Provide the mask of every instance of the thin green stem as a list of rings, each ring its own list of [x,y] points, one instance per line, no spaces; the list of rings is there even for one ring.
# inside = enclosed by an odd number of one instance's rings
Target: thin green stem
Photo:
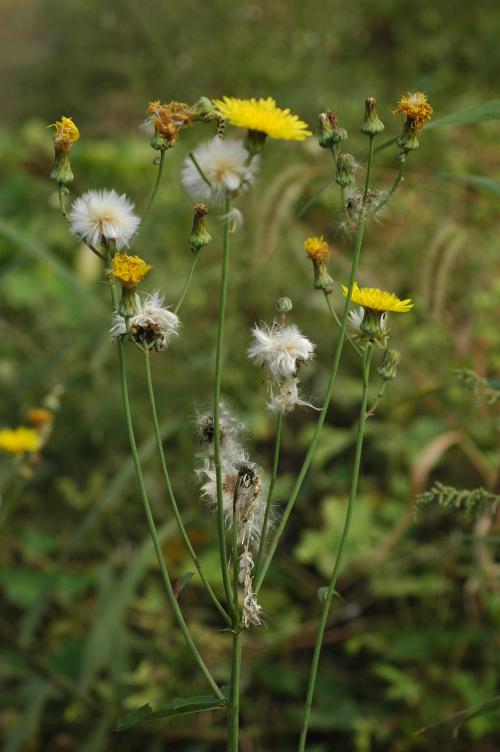
[[[239,744],[239,723],[240,701],[240,682],[241,668],[242,646],[242,633],[239,629],[233,633],[232,657],[231,680],[228,744],[228,752],[238,752]]]
[[[271,478],[267,497],[266,501],[266,505],[257,557],[255,565],[255,576],[257,576],[260,568],[262,558],[266,544],[266,540],[272,503],[274,488],[276,483],[280,452],[283,421],[284,413],[280,411],[277,417],[273,462]]]
[[[165,157],[165,150],[161,150],[160,153],[157,172],[155,180],[150,196],[149,200],[141,220],[141,224],[143,225],[151,209],[157,193],[161,179],[164,165]]]
[[[58,192],[59,204],[61,212],[64,218],[67,218],[67,214],[65,200],[65,196],[67,192],[66,188],[63,184],[59,183],[58,186]]]
[[[324,291],[325,298],[330,312],[333,318],[339,327],[341,327],[341,322],[336,312],[331,303],[329,295]],[[359,357],[363,358],[363,354],[359,348],[355,344],[349,336],[347,338],[350,344]]]
[[[342,185],[341,188],[341,198],[342,212],[345,213],[346,211],[347,206],[346,193],[346,186]]]
[[[338,575],[350,526],[353,508],[357,492],[358,481],[366,420],[366,411],[368,395],[370,365],[373,349],[371,342],[365,349],[363,364],[363,388],[360,408],[358,429],[350,489],[344,524],[333,570],[324,602],[316,638],[309,678],[304,713],[303,725],[298,748],[299,752],[305,752],[307,735],[318,670],[319,662],[324,634],[334,595]]]
[[[171,482],[167,466],[163,449],[161,433],[159,424],[151,370],[150,355],[149,351],[145,351],[145,361],[146,377],[148,396],[154,429],[155,439],[165,485],[173,514],[175,518],[181,535],[188,551],[201,579],[218,611],[228,624],[231,625],[231,620],[229,616],[218,599],[211,586],[207,580],[201,564],[191,543],[180,514]]]
[[[406,158],[403,154],[400,157],[400,165],[398,173],[392,186],[389,192],[385,198],[376,205],[369,215],[370,217],[374,217],[388,202],[391,198],[399,186],[404,180],[404,173]]]
[[[259,591],[282,535],[295,502],[300,492],[315,452],[328,410],[336,378],[346,336],[349,308],[364,235],[365,222],[361,222],[357,233],[347,293],[341,323],[340,332],[328,382],[323,405],[318,418],[312,439],[302,466],[293,488],[289,499],[266,557],[256,579],[255,588],[255,594]]]
[[[373,416],[375,413],[379,403],[383,397],[385,390],[387,382],[384,380],[376,397],[373,403],[369,409],[368,409],[366,417],[368,418]]]
[[[374,142],[374,136],[370,134],[369,139],[369,147],[368,160],[363,198],[363,205],[365,204],[367,199],[370,181],[371,175],[371,169],[373,160]]]
[[[177,315],[183,303],[192,281],[192,278],[198,261],[199,253],[195,253],[193,260],[186,279],[179,299],[173,311]]]
[[[221,381],[222,371],[223,343],[229,269],[229,234],[230,228],[229,223],[230,201],[227,197],[224,203],[224,214],[226,218],[224,224],[223,247],[223,253],[220,288],[220,298],[217,334],[213,414],[214,422],[214,460],[216,475],[218,536],[221,570],[226,598],[229,605],[232,601],[231,586],[228,570],[223,498],[221,457],[220,422]]]
[[[118,341],[119,369],[123,403],[130,446],[139,489],[146,516],[149,532],[151,536],[158,561],[163,582],[167,593],[167,597],[176,617],[181,631],[194,659],[214,693],[218,698],[225,701],[224,695],[218,687],[195,644],[183,616],[173,590],[156,528],[144,482],[140,460],[137,449],[128,393],[124,344]],[[114,310],[118,309],[118,300],[115,288],[112,283],[110,287]]]
[[[193,163],[198,172],[205,183],[211,188],[213,187],[210,180],[203,170],[201,166],[192,152],[190,152],[189,157]]]

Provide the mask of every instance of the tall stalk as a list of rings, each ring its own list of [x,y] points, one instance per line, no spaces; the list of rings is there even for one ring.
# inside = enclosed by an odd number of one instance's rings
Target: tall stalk
[[[233,498],[232,544],[231,551],[233,580],[232,627],[233,636],[232,647],[230,701],[228,720],[228,752],[238,752],[239,740],[239,727],[240,679],[242,648],[242,637],[240,619],[239,596],[239,568],[238,545],[238,527],[237,504],[240,485],[240,478],[238,478]]]
[[[223,500],[221,457],[220,422],[221,381],[222,373],[223,344],[229,268],[230,199],[226,198],[224,205],[224,217],[223,252],[220,287],[220,297],[216,346],[216,355],[213,412],[214,432],[214,460],[216,475],[217,513],[219,552],[222,576],[227,603],[232,604],[232,592],[228,569]]]
[[[362,450],[366,420],[370,367],[373,350],[373,346],[370,342],[366,347],[363,362],[363,384],[356,444],[349,496],[343,528],[335,562],[325,598],[320,621],[318,628],[312,660],[304,709],[304,720],[298,748],[299,752],[305,752],[311,710],[316,683],[319,662],[325,630],[333,599],[338,575],[340,568],[351,521],[353,506],[356,498]]]
[[[277,419],[275,441],[273,460],[272,473],[267,496],[265,511],[262,527],[257,557],[255,565],[255,575],[257,576],[265,548],[273,496],[277,475],[281,443],[283,420],[284,415],[282,411],[279,411]]]
[[[125,350],[123,343],[119,341],[117,344],[119,360],[119,367],[123,404],[131,452],[140,493],[146,516],[149,532],[153,542],[168,600],[173,610],[184,638],[197,664],[215,695],[221,700],[225,702],[225,698],[215,681],[199,652],[194,642],[183,616],[173,590],[168,571],[163,555],[156,527],[152,513],[145,485],[139,456],[136,444],[129,399],[126,373]],[[110,284],[113,310],[118,310],[118,301],[114,284]]]
[[[165,157],[165,150],[161,150],[160,153],[157,172],[154,184],[145,210],[142,217],[141,225],[143,225],[151,209],[156,196],[157,191],[159,187],[162,175],[164,165]]]

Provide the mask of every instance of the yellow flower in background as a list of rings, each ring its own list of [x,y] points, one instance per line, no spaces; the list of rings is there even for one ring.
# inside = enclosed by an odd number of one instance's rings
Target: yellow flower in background
[[[53,412],[47,409],[43,408],[33,408],[28,410],[26,414],[27,419],[35,426],[43,426],[50,423],[54,421],[54,416]]]
[[[361,306],[366,309],[368,309],[382,313],[387,312],[396,312],[400,313],[407,312],[415,306],[410,299],[401,300],[394,294],[375,288],[360,288],[355,281],[352,296],[352,302]],[[347,296],[348,288],[343,285],[342,289],[345,298]]]
[[[8,428],[0,430],[0,449],[9,454],[16,456],[28,453],[35,453],[42,447],[42,438],[35,429],[23,427],[18,427],[13,429]]]
[[[248,100],[225,96],[222,100],[212,100],[223,118],[236,127],[241,127],[264,134],[274,139],[303,141],[311,135],[307,124],[295,115],[291,114],[289,109],[282,110],[276,106],[276,102],[272,97],[257,99],[253,98]]]
[[[323,236],[309,236],[304,243],[304,249],[306,252],[308,257],[314,262],[324,263],[329,259],[330,253],[330,248],[327,242],[325,241]]]
[[[55,128],[55,132],[53,136],[54,145],[59,148],[65,150],[69,150],[73,143],[79,140],[80,136],[79,129],[70,117],[61,116],[61,120],[49,126]]]
[[[113,275],[125,288],[134,288],[145,276],[153,268],[138,256],[131,256],[121,253],[117,253],[113,258]]]
[[[421,92],[409,93],[405,96],[401,97],[396,109],[392,114],[401,113],[405,114],[413,131],[418,132],[432,116],[433,110],[432,106],[427,101],[427,96]]]

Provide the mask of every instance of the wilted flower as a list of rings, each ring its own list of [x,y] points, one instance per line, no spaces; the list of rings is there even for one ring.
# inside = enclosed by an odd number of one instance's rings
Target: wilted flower
[[[249,357],[259,365],[265,367],[273,378],[287,377],[296,373],[298,365],[311,359],[315,348],[314,344],[307,338],[301,334],[296,325],[281,326],[275,322],[271,327],[265,324],[261,326],[254,326],[252,330],[253,343],[248,350]]]
[[[147,117],[143,125],[147,128],[149,125],[153,130],[153,136],[151,142],[151,146],[155,149],[162,151],[174,145],[181,129],[192,124],[193,116],[193,112],[188,104],[173,101],[162,105],[158,99],[149,103],[147,110]]]
[[[55,154],[55,161],[54,166],[50,174],[50,178],[55,182],[62,186],[71,183],[74,177],[71,168],[69,153],[72,146],[80,137],[79,130],[71,118],[62,116],[61,120],[48,127],[54,127],[55,131],[53,135],[53,139]]]
[[[102,243],[113,241],[118,250],[128,246],[140,223],[140,219],[134,212],[134,205],[125,194],[120,195],[114,190],[89,190],[74,202],[68,216],[71,232],[79,237],[91,247],[96,248]]]
[[[242,193],[250,187],[254,181],[258,166],[258,159],[254,158],[249,164],[249,154],[241,141],[234,139],[223,139],[216,135],[213,139],[198,146],[193,153],[194,160],[190,155],[185,160],[181,178],[184,188],[196,199],[207,200],[211,199],[222,203],[226,197]]]
[[[427,101],[427,96],[421,92],[409,93],[401,98],[393,114],[402,113],[407,117],[406,124],[410,126],[414,133],[418,133],[429,119],[431,119],[433,111],[432,107]]]
[[[177,333],[180,322],[179,317],[163,305],[164,300],[160,292],[156,291],[147,295],[142,299],[136,293],[135,298],[136,313],[128,319],[129,326],[128,331],[125,317],[117,311],[114,315],[111,330],[111,335],[114,340],[123,340],[128,333],[141,350],[153,350],[158,352],[166,349],[173,335]]]

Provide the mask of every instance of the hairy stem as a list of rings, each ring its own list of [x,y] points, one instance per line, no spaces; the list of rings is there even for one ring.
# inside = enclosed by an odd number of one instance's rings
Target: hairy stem
[[[213,412],[214,426],[214,459],[216,476],[218,536],[221,570],[226,598],[229,605],[232,601],[231,585],[228,570],[222,482],[221,453],[220,420],[221,384],[224,329],[227,295],[229,264],[229,217],[224,221],[223,249],[220,289],[220,298],[216,347],[216,356]],[[230,200],[226,198],[224,205],[224,214],[227,218],[230,210]]]
[[[181,535],[188,551],[201,579],[207,590],[214,604],[221,615],[230,626],[231,621],[229,616],[218,599],[206,578],[201,564],[191,543],[180,514],[171,482],[163,450],[161,433],[158,418],[153,384],[151,372],[150,355],[149,351],[145,351],[145,365],[148,396],[154,429],[155,439],[165,485],[173,514],[175,518]]]
[[[373,348],[370,342],[365,349],[363,364],[363,388],[360,408],[358,429],[350,489],[344,524],[333,570],[324,602],[320,621],[317,633],[311,666],[305,704],[303,725],[298,748],[299,752],[304,752],[306,748],[306,743],[312,705],[316,683],[319,662],[325,630],[333,599],[338,575],[350,526],[353,507],[356,498],[362,450],[366,418],[366,411],[368,395],[370,365]]]

